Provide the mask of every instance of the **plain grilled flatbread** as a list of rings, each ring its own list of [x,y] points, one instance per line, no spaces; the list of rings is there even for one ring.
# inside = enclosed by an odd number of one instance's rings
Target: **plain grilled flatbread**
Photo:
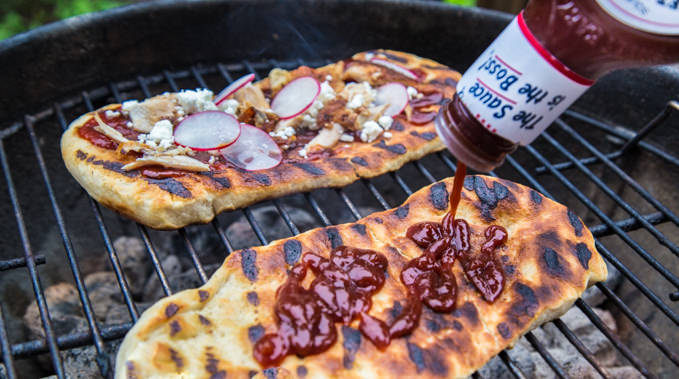
[[[393,340],[385,351],[378,351],[357,329],[357,324],[339,325],[338,342],[325,353],[306,357],[288,356],[279,368],[263,371],[253,357],[253,343],[263,335],[276,331],[273,309],[276,290],[287,278],[287,270],[298,261],[303,253],[310,252],[327,257],[332,248],[341,245],[375,250],[385,255],[389,261],[387,282],[374,297],[370,314],[388,322],[397,316],[405,302],[405,289],[398,277],[407,261],[422,254],[422,249],[405,236],[408,227],[418,222],[440,221],[449,208],[448,200],[453,180],[447,179],[419,190],[397,208],[371,215],[353,223],[317,229],[263,246],[234,252],[203,287],[182,292],[161,300],[145,312],[123,341],[117,357],[116,378],[247,378],[256,373],[262,377],[351,378],[415,377],[422,378],[459,378],[468,376],[531,329],[566,312],[587,287],[606,278],[606,265],[595,249],[592,235],[579,218],[562,205],[544,197],[534,190],[509,181],[483,176],[468,176],[457,215],[471,226],[471,252],[478,252],[484,240],[483,231],[491,224],[503,226],[509,235],[506,245],[498,250],[506,276],[505,288],[494,304],[486,303],[464,275],[460,264],[456,262],[454,268],[458,289],[456,309],[449,314],[435,313],[425,306],[418,327],[411,335]]]
[[[160,229],[174,229],[193,223],[209,223],[219,212],[237,209],[265,199],[278,197],[286,194],[326,187],[344,186],[362,178],[370,178],[400,168],[403,164],[444,148],[437,136],[432,122],[422,125],[411,124],[405,116],[396,118],[390,130],[391,138],[383,136],[372,142],[339,142],[323,157],[315,159],[304,159],[294,152],[290,159],[273,168],[251,172],[233,168],[207,172],[188,172],[183,176],[158,179],[142,176],[138,170],[125,171],[121,167],[135,160],[135,156],[96,146],[79,136],[78,129],[94,119],[93,111],[73,121],[61,139],[62,156],[68,170],[93,198],[106,206],[150,227]],[[415,88],[422,93],[439,92],[447,99],[453,96],[459,73],[431,60],[404,53],[391,51],[375,51],[353,55],[350,66],[343,61],[312,70],[305,66],[291,72],[292,77],[312,74],[320,80],[329,76],[345,82],[358,82],[367,81],[376,86],[395,80]],[[424,78],[418,83],[385,67],[369,63],[367,54],[377,55],[398,64],[418,71]],[[253,84],[269,94],[272,90],[271,78]],[[102,114],[107,110],[119,110],[120,104],[113,104],[98,110]],[[440,104],[426,107],[427,112],[436,112]]]

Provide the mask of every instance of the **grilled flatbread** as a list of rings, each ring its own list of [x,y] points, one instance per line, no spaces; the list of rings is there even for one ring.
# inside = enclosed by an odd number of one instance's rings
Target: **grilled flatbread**
[[[358,321],[348,325],[339,325],[338,342],[326,352],[305,357],[287,356],[279,368],[262,370],[253,357],[253,345],[263,334],[277,331],[273,310],[277,288],[287,279],[287,270],[298,261],[303,253],[310,252],[327,257],[332,248],[342,245],[375,250],[388,258],[388,275],[385,285],[374,297],[370,314],[389,321],[397,317],[407,299],[399,275],[407,261],[422,254],[422,249],[405,236],[408,227],[422,221],[440,222],[449,207],[448,200],[453,180],[447,179],[419,190],[397,208],[371,215],[353,223],[317,229],[263,246],[234,252],[203,287],[182,292],[161,300],[145,312],[123,341],[117,357],[116,378],[247,378],[255,373],[261,377],[356,378],[406,377],[431,378],[437,377],[458,378],[468,376],[505,348],[511,347],[522,334],[565,313],[588,286],[607,278],[606,265],[595,249],[592,235],[579,218],[562,205],[544,197],[534,190],[509,181],[483,176],[468,176],[456,216],[467,221],[471,228],[471,252],[478,252],[484,240],[483,230],[491,224],[505,227],[509,236],[505,245],[498,250],[506,277],[504,289],[494,303],[487,303],[464,274],[459,262],[455,262],[453,271],[457,279],[458,293],[455,311],[438,314],[425,306],[418,326],[411,335],[393,340],[386,350],[380,351],[357,330]]]
[[[173,229],[193,223],[208,223],[218,213],[243,207],[265,199],[317,188],[343,186],[362,178],[374,177],[399,168],[407,162],[444,148],[436,134],[433,122],[422,122],[437,112],[442,100],[453,96],[459,73],[433,61],[405,53],[380,50],[356,54],[352,58],[315,69],[303,66],[291,71],[274,69],[268,77],[245,87],[233,95],[233,102],[217,108],[203,91],[162,94],[139,104],[113,104],[82,116],[71,123],[61,140],[62,155],[67,168],[92,197],[106,206],[152,228]],[[247,171],[228,164],[219,153],[196,152],[173,144],[171,140],[152,139],[154,124],[167,120],[175,127],[183,117],[204,109],[217,109],[234,114],[240,121],[252,124],[270,133],[283,151],[283,163],[270,169]],[[320,108],[311,109],[289,122],[279,121],[268,107],[271,100],[285,84],[300,76],[311,76],[331,87]],[[411,102],[402,113],[393,117],[393,121],[380,121],[383,108],[370,103],[376,88],[392,81],[407,86]],[[154,166],[125,166],[131,163],[141,163],[142,152],[146,163]],[[435,104],[422,103],[430,94],[438,99]],[[407,68],[416,80],[398,71],[399,67]],[[313,143],[313,138],[322,132],[325,136]],[[102,127],[94,115],[106,124],[114,128]],[[89,129],[89,139],[84,138],[82,132]],[[93,137],[103,141],[95,145]]]

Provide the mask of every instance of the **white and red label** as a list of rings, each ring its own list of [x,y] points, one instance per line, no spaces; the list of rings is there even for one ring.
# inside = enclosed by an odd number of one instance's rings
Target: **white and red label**
[[[651,33],[667,35],[679,35],[679,0],[596,0],[600,7],[614,18],[627,25],[634,28]]]
[[[527,27],[521,12],[463,75],[457,86],[457,93],[462,102],[478,121],[490,131],[516,143],[528,145],[585,91],[593,84],[592,80],[582,77],[569,69],[540,45]]]

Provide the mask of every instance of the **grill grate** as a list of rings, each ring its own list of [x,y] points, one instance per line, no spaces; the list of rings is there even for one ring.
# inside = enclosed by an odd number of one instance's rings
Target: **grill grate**
[[[145,98],[164,90],[175,91],[179,88],[208,87],[219,88],[244,72],[259,74],[273,67],[292,68],[301,64],[316,66],[328,62],[280,61],[271,60],[264,62],[243,62],[210,66],[192,66],[187,70],[169,71],[116,83],[84,92],[80,96],[60,102],[0,131],[0,159],[23,250],[23,256],[0,262],[0,271],[27,268],[40,313],[45,339],[10,343],[2,305],[0,303],[0,352],[9,378],[17,377],[14,360],[48,353],[57,378],[66,377],[60,351],[82,346],[95,346],[101,376],[111,377],[115,352],[108,349],[105,342],[120,339],[139,317],[138,305],[133,298],[109,230],[111,223],[132,224],[107,210],[88,197],[89,204],[132,323],[102,324],[96,320],[69,229],[63,212],[45,160],[38,131],[45,133],[55,127],[67,128],[66,111],[72,116],[95,109],[95,103],[122,102],[132,93]],[[658,157],[671,166],[679,166],[679,158],[642,140],[651,130],[664,122],[672,111],[679,109],[679,105],[673,101],[638,134],[620,130],[588,116],[569,110],[535,145],[524,148],[508,158],[501,175],[527,184],[549,197],[565,202],[569,194],[603,222],[590,228],[597,239],[596,247],[605,259],[611,264],[674,324],[679,326],[679,319],[673,303],[666,303],[659,294],[635,274],[638,269],[626,264],[604,244],[604,238],[618,237],[644,262],[664,278],[673,288],[668,295],[673,302],[679,299],[679,278],[629,233],[639,230],[647,232],[675,258],[679,256],[679,247],[658,228],[670,224],[679,227],[679,218],[613,161],[618,158],[641,151]],[[63,262],[49,262],[32,247],[14,179],[18,173],[12,173],[5,140],[25,130],[28,135],[59,233],[90,332],[57,335],[50,318],[38,265],[55,265]],[[292,236],[302,231],[286,209],[289,198],[301,197],[323,226],[355,220],[364,216],[352,195],[372,196],[377,208],[388,209],[399,204],[417,188],[454,174],[455,164],[447,152],[441,152],[408,164],[400,170],[374,179],[364,179],[345,188],[317,191],[270,200]],[[631,321],[666,358],[679,368],[679,356],[657,333],[606,284],[598,282],[597,287],[611,304]],[[585,301],[578,299],[575,304],[606,337],[619,353],[644,376],[655,377],[644,361],[611,330]],[[173,294],[171,279],[164,271],[151,232],[143,225],[135,224],[164,294]],[[615,189],[591,170],[595,164],[602,165],[652,207],[652,211],[645,213],[622,198]],[[613,210],[624,210],[630,217],[614,221],[602,207],[583,192],[581,185],[567,175],[571,170],[592,183],[614,203]],[[603,378],[611,376],[588,348],[562,320],[557,319],[551,322]],[[570,121],[601,131],[605,136],[621,139],[623,144],[612,152],[605,153],[575,130]],[[206,283],[209,271],[201,261],[188,230],[184,228],[175,232],[181,241],[200,281]],[[566,370],[532,331],[524,337],[560,379],[567,377]],[[267,244],[269,240],[253,211],[258,205],[229,213],[243,215],[260,243]],[[221,215],[208,225],[188,228],[212,228],[221,243],[225,258],[235,249],[220,221]],[[506,350],[498,356],[510,373],[519,379],[525,376]],[[547,158],[555,150],[565,161],[553,163]],[[578,158],[572,150],[583,151],[589,156]],[[567,137],[575,148],[566,147],[562,142]],[[324,208],[317,200],[322,195]]]

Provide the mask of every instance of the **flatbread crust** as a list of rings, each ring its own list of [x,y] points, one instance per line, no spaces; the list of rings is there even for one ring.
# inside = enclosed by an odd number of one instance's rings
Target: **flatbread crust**
[[[355,142],[347,143],[339,142],[332,150],[332,157],[284,162],[275,168],[253,172],[232,169],[208,173],[188,173],[184,176],[164,179],[152,179],[140,175],[138,171],[125,172],[120,168],[135,158],[95,146],[78,135],[77,129],[93,118],[94,113],[90,112],[72,122],[61,138],[62,156],[68,170],[96,201],[141,223],[156,229],[176,229],[188,224],[210,222],[219,212],[238,209],[265,199],[326,187],[346,186],[360,178],[370,178],[398,169],[404,164],[445,148],[436,134],[433,122],[423,125],[412,124],[403,117],[396,118],[388,139],[383,136],[371,143]],[[369,80],[375,85],[396,80],[416,87],[422,91],[437,90],[447,98],[453,97],[459,73],[431,60],[396,51],[379,51],[385,58],[401,65],[424,73],[423,83],[417,83],[382,67],[367,62],[366,54],[375,54],[375,52],[354,54],[352,65],[338,73],[340,67],[345,68],[344,62],[329,65],[315,70],[317,75],[343,75],[343,79],[356,81]],[[270,84],[267,78],[255,84],[266,90]],[[427,110],[437,112],[439,105],[432,105]],[[374,74],[377,70],[383,74],[377,80]],[[115,104],[101,109],[114,109],[119,105]]]
[[[506,245],[498,250],[507,277],[504,290],[494,304],[486,303],[472,284],[465,278],[460,264],[456,262],[453,269],[458,287],[456,309],[448,314],[434,312],[424,306],[419,326],[411,335],[393,340],[385,351],[379,351],[357,331],[357,323],[340,326],[338,342],[327,352],[303,358],[288,356],[279,368],[262,371],[253,357],[253,344],[261,336],[276,330],[273,310],[276,290],[286,279],[287,271],[306,251],[328,257],[331,249],[341,244],[380,252],[389,259],[388,276],[384,286],[374,297],[370,314],[389,321],[396,317],[405,301],[405,289],[399,279],[400,272],[408,260],[421,254],[423,250],[405,236],[408,226],[421,221],[440,221],[449,208],[448,197],[454,181],[450,178],[419,190],[397,208],[374,214],[353,223],[317,229],[263,246],[234,252],[204,286],[179,293],[161,300],[146,311],[124,339],[117,356],[116,378],[222,378],[246,378],[257,373],[258,377],[358,378],[408,377],[429,378],[439,377],[460,378],[470,375],[502,350],[513,345],[520,336],[539,325],[565,313],[588,286],[606,279],[607,267],[595,249],[593,236],[579,218],[562,205],[544,197],[534,190],[509,181],[483,176],[471,176],[466,179],[457,215],[471,224],[471,251],[478,253],[484,240],[483,231],[490,224],[502,225],[510,234]]]

